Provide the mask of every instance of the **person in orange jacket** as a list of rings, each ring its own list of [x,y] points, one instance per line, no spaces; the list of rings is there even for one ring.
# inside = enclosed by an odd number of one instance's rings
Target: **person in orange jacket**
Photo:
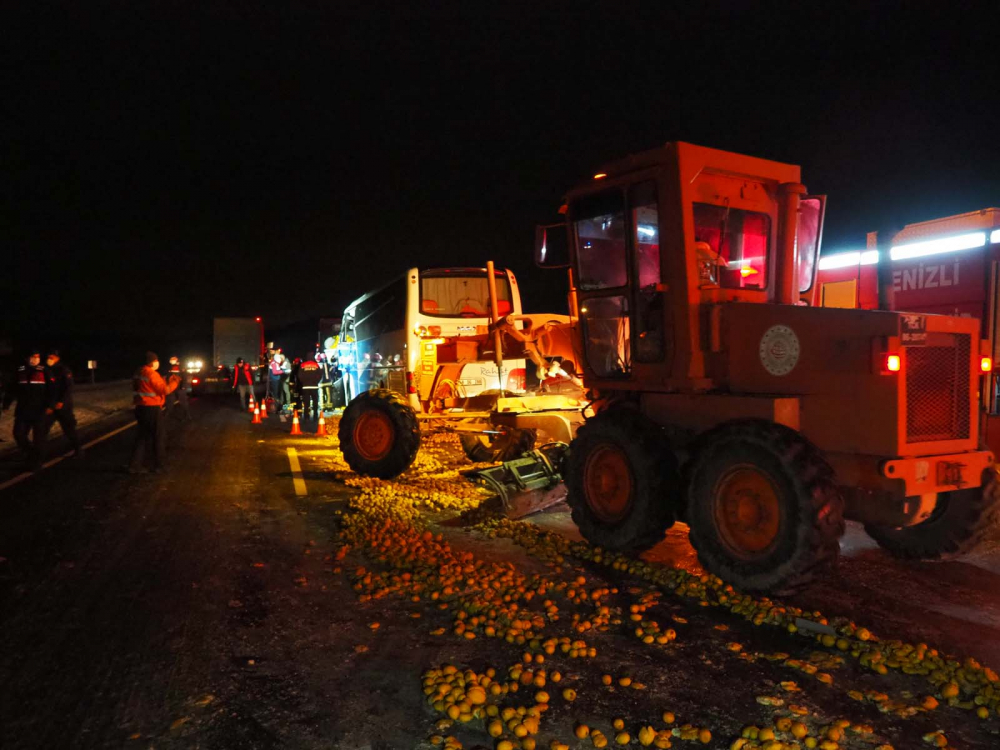
[[[133,379],[134,401],[138,432],[128,468],[129,473],[140,473],[143,469],[143,458],[147,447],[152,448],[154,467],[153,471],[158,472],[162,470],[165,459],[166,448],[164,420],[161,413],[165,404],[166,396],[174,391],[181,383],[181,379],[174,374],[165,382],[157,372],[159,365],[158,356],[152,352],[146,352],[146,364],[137,371]]]

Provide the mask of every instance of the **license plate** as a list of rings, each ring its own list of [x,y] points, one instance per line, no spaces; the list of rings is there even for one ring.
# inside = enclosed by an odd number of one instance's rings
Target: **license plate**
[[[908,314],[903,314],[900,319],[900,331],[901,343],[904,345],[925,345],[927,340],[926,321],[926,315]]]
[[[478,386],[483,384],[483,380],[476,378],[462,378],[457,381],[460,385],[465,386]]]
[[[942,485],[960,487],[964,486],[966,483],[963,476],[965,465],[959,462],[945,461],[939,461],[937,464],[937,484]]]

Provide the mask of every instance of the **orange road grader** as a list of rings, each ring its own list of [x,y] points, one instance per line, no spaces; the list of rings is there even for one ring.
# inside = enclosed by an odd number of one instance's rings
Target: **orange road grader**
[[[825,197],[808,195],[797,166],[676,142],[612,163],[566,195],[565,221],[536,231],[536,261],[541,267],[568,268],[572,345],[587,407],[548,409],[530,396],[497,401],[490,423],[502,428],[537,428],[569,448],[549,452],[541,486],[536,455],[502,464],[492,480],[511,489],[552,492],[552,482],[561,476],[574,521],[588,540],[610,550],[641,550],[658,542],[673,523],[683,521],[704,568],[745,591],[783,592],[802,586],[836,559],[845,519],[858,520],[882,547],[901,558],[935,558],[968,550],[998,518],[997,471],[992,453],[982,448],[979,393],[991,348],[973,318],[809,306],[822,233]],[[357,471],[386,477],[404,471],[416,454],[420,429],[405,404],[358,398],[346,409],[339,436],[346,460]],[[519,334],[494,312],[493,344],[532,348],[531,335]],[[386,457],[358,453],[370,429],[379,429]]]

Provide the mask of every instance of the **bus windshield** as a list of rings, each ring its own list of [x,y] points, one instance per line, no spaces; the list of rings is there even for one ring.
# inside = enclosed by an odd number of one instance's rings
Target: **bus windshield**
[[[488,280],[485,272],[426,272],[421,274],[421,289],[420,310],[422,314],[434,317],[484,318],[490,315]],[[499,316],[504,316],[512,312],[510,284],[505,272],[496,272],[496,286]]]

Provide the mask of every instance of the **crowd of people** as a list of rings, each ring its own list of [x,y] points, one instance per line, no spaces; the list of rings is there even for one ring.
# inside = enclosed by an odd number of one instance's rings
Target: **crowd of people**
[[[341,376],[335,352],[318,348],[304,358],[297,357],[290,361],[280,347],[270,346],[261,365],[251,365],[242,358],[238,359],[234,368],[232,387],[238,394],[240,408],[247,408],[253,390],[257,372],[262,370],[262,379],[265,384],[264,396],[277,412],[286,413],[297,410],[306,418],[318,418],[320,412],[332,410],[338,403],[334,396],[334,384]]]
[[[49,349],[43,364],[41,348],[34,348],[19,368],[7,391],[0,382],[0,407],[3,414],[15,403],[13,436],[28,471],[38,471],[46,460],[48,437],[55,422],[60,425],[76,457],[83,458],[84,450],[79,439],[73,401],[73,373],[61,360],[58,349]],[[335,409],[334,383],[341,377],[335,353],[318,347],[305,358],[289,361],[280,348],[271,347],[259,366],[239,359],[234,367],[232,386],[242,408],[246,408],[260,373],[265,384],[264,396],[278,412],[300,411],[304,418],[318,418],[321,412]],[[130,460],[125,468],[128,473],[158,472],[163,470],[166,456],[166,418],[169,413],[183,421],[190,420],[187,391],[188,377],[176,356],[170,358],[167,370],[161,376],[159,356],[153,352],[146,352],[145,363],[133,375],[133,405],[138,429]]]
[[[73,400],[74,381],[71,369],[63,363],[58,350],[50,348],[43,363],[40,348],[33,348],[23,364],[19,366],[7,390],[0,382],[0,406],[5,413],[14,404],[13,436],[28,471],[37,472],[47,459],[49,434],[56,422],[60,425],[76,458],[82,458],[85,452],[79,438]],[[143,471],[146,452],[153,458],[153,470],[158,471],[162,466],[165,455],[165,425],[162,412],[170,407],[181,420],[190,420],[187,401],[186,377],[176,356],[171,358],[166,381],[156,373],[159,365],[158,357],[150,351],[146,357],[146,364],[138,370],[133,379],[133,402],[139,429],[131,460],[126,469],[132,473]]]

